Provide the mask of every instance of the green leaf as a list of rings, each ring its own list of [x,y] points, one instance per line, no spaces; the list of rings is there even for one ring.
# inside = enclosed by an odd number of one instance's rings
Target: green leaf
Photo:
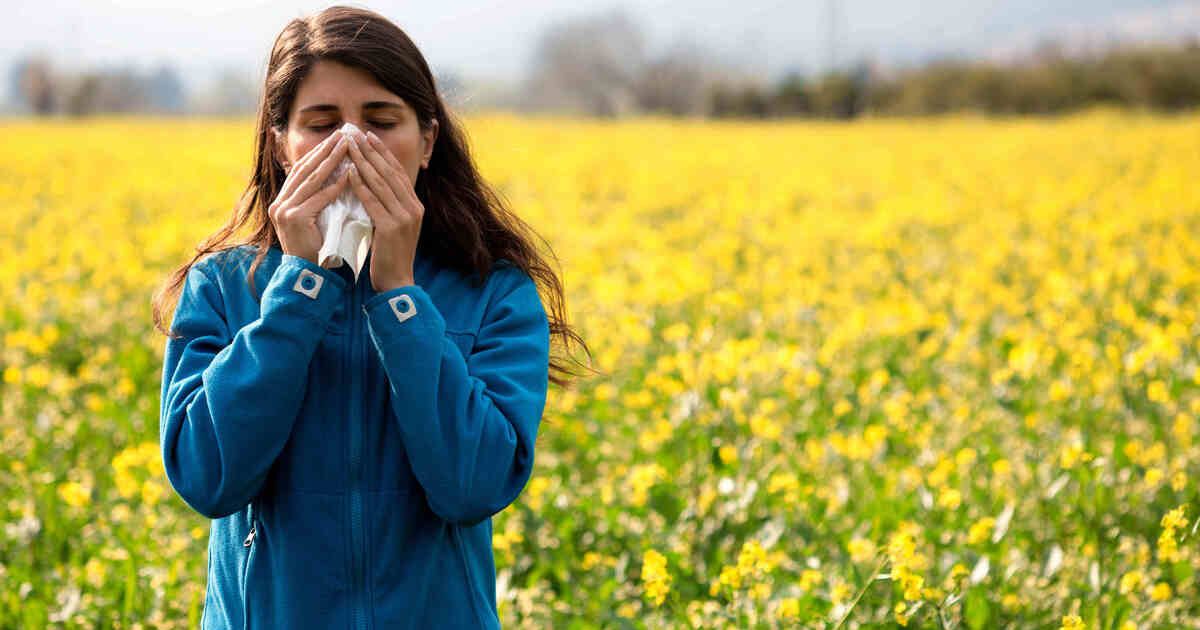
[[[964,608],[964,617],[969,628],[976,629],[987,627],[990,620],[990,605],[986,597],[979,591],[974,589],[967,592]]]

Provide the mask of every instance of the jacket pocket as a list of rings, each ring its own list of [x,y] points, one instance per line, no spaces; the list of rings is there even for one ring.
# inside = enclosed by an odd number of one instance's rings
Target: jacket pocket
[[[257,547],[256,541],[259,531],[255,502],[251,501],[248,508],[249,514],[250,529],[242,544],[245,549],[245,557],[242,569],[241,592],[243,615],[243,629],[249,628],[249,621],[251,617],[250,606],[252,597],[249,588],[252,577],[251,569]]]

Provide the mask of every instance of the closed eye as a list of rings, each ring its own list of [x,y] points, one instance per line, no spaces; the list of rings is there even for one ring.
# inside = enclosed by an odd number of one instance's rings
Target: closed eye
[[[341,125],[334,123],[318,126],[310,126],[309,129],[316,131],[323,131],[330,130]],[[392,122],[390,123],[379,123],[373,122],[369,125],[382,129],[390,129],[396,126],[397,123]]]

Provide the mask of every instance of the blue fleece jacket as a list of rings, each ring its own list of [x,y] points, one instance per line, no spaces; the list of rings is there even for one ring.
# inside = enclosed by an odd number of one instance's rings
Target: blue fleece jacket
[[[348,265],[329,270],[272,246],[255,274],[261,303],[246,284],[253,248],[243,245],[204,257],[189,270],[171,325],[182,337],[167,341],[162,375],[160,437],[165,472],[176,493],[193,509],[211,519],[207,585],[201,626],[205,629],[287,629],[498,628],[491,517],[516,499],[532,474],[535,439],[547,396],[549,337],[547,317],[532,277],[501,259],[479,287],[465,274],[433,264],[418,247],[413,284],[379,293],[370,286],[370,256],[356,279]]]

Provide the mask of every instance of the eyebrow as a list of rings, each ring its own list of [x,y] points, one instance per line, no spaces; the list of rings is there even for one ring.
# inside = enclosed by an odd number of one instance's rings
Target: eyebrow
[[[362,110],[373,110],[394,109],[403,110],[404,106],[401,103],[389,101],[369,101],[362,105]],[[331,104],[316,104],[301,109],[297,114],[301,114],[312,111],[324,112],[333,111],[338,111],[338,106]]]

